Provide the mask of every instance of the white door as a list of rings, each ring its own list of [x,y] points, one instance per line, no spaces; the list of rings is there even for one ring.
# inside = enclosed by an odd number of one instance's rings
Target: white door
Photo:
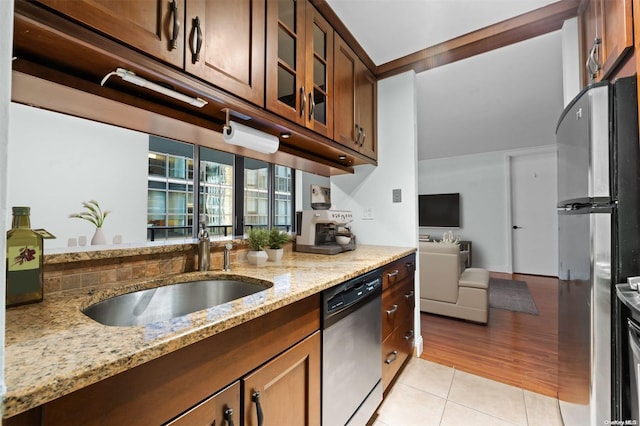
[[[512,265],[514,273],[519,273],[552,276],[557,276],[558,258],[557,215],[556,211],[557,199],[557,159],[555,151],[514,156],[510,158],[511,194],[511,207]]]

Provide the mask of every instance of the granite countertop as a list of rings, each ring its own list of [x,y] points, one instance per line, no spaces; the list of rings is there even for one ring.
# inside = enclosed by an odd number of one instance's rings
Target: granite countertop
[[[117,287],[89,292],[85,289],[71,290],[46,296],[42,303],[8,309],[6,313],[5,371],[6,393],[3,400],[3,418],[10,417],[191,344],[277,309],[415,252],[415,248],[359,245],[356,250],[329,256],[294,252],[286,253],[282,261],[257,267],[243,261],[232,264],[231,272],[214,271],[184,273],[146,281],[128,281]],[[83,314],[81,309],[100,300],[135,289],[148,288],[166,284],[221,276],[230,278],[249,277],[253,281],[264,282],[269,288],[253,295],[188,315],[144,326],[114,327],[101,325]]]

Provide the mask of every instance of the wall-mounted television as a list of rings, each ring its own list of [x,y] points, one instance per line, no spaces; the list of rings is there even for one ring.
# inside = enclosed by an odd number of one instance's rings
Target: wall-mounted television
[[[460,193],[449,193],[447,194],[427,194],[419,195],[419,226],[426,227],[459,228],[461,224],[460,215]]]

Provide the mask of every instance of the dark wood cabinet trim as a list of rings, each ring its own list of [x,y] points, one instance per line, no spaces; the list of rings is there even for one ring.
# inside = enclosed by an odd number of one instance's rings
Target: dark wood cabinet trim
[[[410,70],[419,72],[441,66],[518,42],[560,29],[564,21],[576,16],[580,0],[562,0],[552,4],[447,41],[381,65],[376,68],[376,77],[380,79],[392,76]]]

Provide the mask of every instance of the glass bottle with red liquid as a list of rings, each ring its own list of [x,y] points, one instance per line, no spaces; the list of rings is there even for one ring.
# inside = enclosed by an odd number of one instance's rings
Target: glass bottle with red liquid
[[[6,252],[6,307],[38,302],[43,301],[43,237],[31,229],[30,220],[30,207],[12,207],[13,216],[12,227],[7,233]]]

